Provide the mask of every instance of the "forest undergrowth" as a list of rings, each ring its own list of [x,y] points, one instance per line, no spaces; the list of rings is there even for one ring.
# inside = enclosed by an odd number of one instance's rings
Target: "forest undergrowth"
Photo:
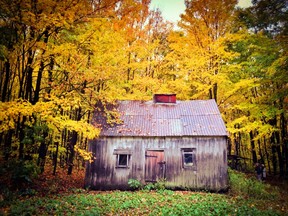
[[[10,190],[2,190],[0,206],[0,214],[5,215],[107,215],[209,215],[288,215],[288,206],[287,202],[288,194],[287,182],[269,176],[266,182],[258,182],[253,176],[229,170],[229,176],[230,188],[228,192],[224,193],[211,193],[207,191],[175,191],[154,187],[152,191],[150,187],[144,187],[140,190],[132,191],[94,191],[83,188],[83,183],[85,171],[84,169],[75,170],[72,175],[67,176],[66,169],[59,169],[55,176],[51,174],[53,169],[46,169],[46,171],[24,187],[13,191],[10,184]]]

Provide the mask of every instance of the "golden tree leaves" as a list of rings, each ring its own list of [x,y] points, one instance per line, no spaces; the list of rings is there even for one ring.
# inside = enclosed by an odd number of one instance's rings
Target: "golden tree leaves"
[[[65,106],[68,112],[76,101],[71,102],[67,100],[55,99],[57,100],[46,102],[39,102],[34,105],[26,101],[21,100],[15,101],[10,102],[0,103],[0,121],[1,123],[0,132],[4,132],[11,129],[15,129],[17,123],[22,121],[23,116],[31,120],[26,121],[26,124],[32,124],[37,119],[43,122],[55,133],[59,133],[64,129],[73,130],[83,134],[84,137],[91,139],[96,137],[99,133],[99,129],[95,128],[91,124],[87,123],[87,120],[77,121],[70,119],[68,115],[66,116],[60,114],[60,109],[65,112]]]

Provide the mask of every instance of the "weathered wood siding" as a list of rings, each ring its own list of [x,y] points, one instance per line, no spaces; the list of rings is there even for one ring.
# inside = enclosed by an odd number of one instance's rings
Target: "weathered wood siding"
[[[163,150],[164,152],[166,183],[167,186],[174,188],[204,189],[211,190],[219,190],[227,188],[227,164],[226,137],[155,137],[157,138],[149,137],[144,138],[132,137],[111,137],[107,138],[103,138],[90,142],[89,148],[96,158],[91,164],[87,164],[85,182],[85,186],[94,189],[106,190],[111,189],[128,189],[128,179],[132,178],[140,180],[144,185],[145,181],[145,152],[148,150]],[[183,169],[181,148],[196,148],[196,167],[192,169]],[[130,149],[131,153],[130,164],[129,168],[116,168],[116,157],[113,153],[115,149]]]

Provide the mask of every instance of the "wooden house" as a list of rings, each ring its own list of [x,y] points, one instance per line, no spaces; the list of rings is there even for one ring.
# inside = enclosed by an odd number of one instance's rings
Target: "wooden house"
[[[95,158],[93,162],[86,165],[85,187],[98,190],[124,189],[129,189],[128,179],[137,179],[143,184],[160,181],[164,180],[167,187],[177,189],[207,190],[214,191],[225,190],[227,187],[227,134],[225,126],[215,100],[202,100],[176,101],[176,94],[158,94],[150,101],[118,101],[114,108],[119,112],[121,122],[111,125],[106,122],[102,111],[95,111],[93,119],[93,124],[97,125],[101,124],[102,128],[100,136],[96,139],[89,142],[89,149]]]

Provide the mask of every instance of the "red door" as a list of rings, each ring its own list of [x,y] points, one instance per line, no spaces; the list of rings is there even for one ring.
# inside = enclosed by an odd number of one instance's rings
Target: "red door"
[[[145,181],[150,182],[157,182],[157,180],[166,178],[165,177],[166,171],[166,164],[164,160],[164,151],[162,150],[148,150],[146,151],[145,160]]]

